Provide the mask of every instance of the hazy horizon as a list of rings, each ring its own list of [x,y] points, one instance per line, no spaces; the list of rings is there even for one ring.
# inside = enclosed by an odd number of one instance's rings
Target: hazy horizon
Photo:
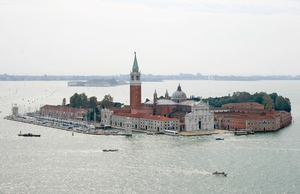
[[[0,4],[0,74],[17,75],[54,75],[67,76],[78,75],[91,76],[95,75],[104,76],[129,74],[132,67],[135,52],[137,52],[137,58],[140,70],[144,74],[162,75],[192,74],[231,76],[250,76],[254,75],[271,76],[285,75],[294,76],[299,75],[300,15],[300,0],[267,0],[263,1],[247,0],[240,2],[229,0],[199,0],[181,0],[139,1],[131,0],[124,2],[117,0],[90,0],[86,1],[78,0],[68,0],[64,1],[52,0],[39,1],[35,0],[18,0],[14,1],[2,0]]]
[[[184,73],[180,72],[176,74],[154,74],[142,73],[142,75],[153,76],[173,76],[188,75],[192,75],[197,76],[197,74],[201,74],[201,76],[213,77],[214,76],[229,77],[233,76],[238,77],[253,77],[257,76],[266,77],[285,77],[283,76],[292,77],[296,77],[300,76],[300,75],[258,75],[260,74],[252,75],[220,75],[216,74],[210,75],[206,75],[199,73]],[[97,74],[85,75],[76,74],[72,75],[67,75],[59,74],[61,75],[47,74],[30,75],[26,74],[12,74],[2,73],[4,74],[0,74],[0,75],[15,76],[30,76],[35,77],[35,76],[39,77],[48,76],[66,77],[70,76],[70,77],[74,76],[95,77],[103,77],[118,76],[131,75],[128,73],[127,75],[126,73],[122,74],[100,75],[102,74],[95,75]]]

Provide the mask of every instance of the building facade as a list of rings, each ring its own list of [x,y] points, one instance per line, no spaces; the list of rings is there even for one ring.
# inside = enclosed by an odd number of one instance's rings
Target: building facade
[[[80,108],[76,108],[64,106],[45,105],[40,108],[40,114],[41,116],[53,118],[67,120],[83,120],[84,116],[87,114],[88,110]]]
[[[284,111],[266,110],[262,104],[254,103],[231,103],[221,106],[227,111],[221,112],[222,111],[215,112],[215,128],[230,130],[252,129],[252,130],[257,132],[264,131],[275,131],[280,129],[290,124],[292,119],[291,113]]]
[[[206,103],[201,101],[199,102],[194,104],[191,108],[192,108],[191,112],[185,115],[185,131],[192,131],[207,130],[214,129],[214,114],[213,112],[209,110],[209,105]]]

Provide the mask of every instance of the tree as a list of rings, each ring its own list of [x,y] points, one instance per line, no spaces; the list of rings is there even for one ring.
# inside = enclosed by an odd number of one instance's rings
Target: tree
[[[245,92],[234,92],[232,98],[236,98],[238,102],[249,102],[251,96],[250,93],[243,91]]]
[[[260,104],[263,104],[263,93],[262,92],[260,93],[256,93],[252,96],[253,102],[256,102]]]
[[[121,108],[123,104],[124,106],[124,104],[119,102],[115,102],[113,105],[113,107]]]
[[[109,94],[110,95],[105,95],[101,103],[101,107],[104,108],[109,108],[113,106],[113,99],[111,95]]]
[[[263,98],[263,102],[265,109],[266,109],[270,110],[275,108],[275,107],[274,103],[272,99],[268,94],[264,93]]]
[[[276,100],[278,96],[277,93],[272,93],[270,94],[269,95],[271,99],[272,99],[274,104],[275,104]]]
[[[287,98],[281,97],[283,96],[278,96],[275,103],[275,109],[278,110],[284,110],[288,112],[292,111],[291,110],[291,104],[289,99]]]
[[[79,95],[80,97],[80,99],[81,107],[86,108],[88,107],[88,98],[86,94],[84,93],[83,93]]]
[[[76,92],[74,95],[70,97],[70,107],[77,107],[79,103],[79,96]]]
[[[88,103],[88,105],[89,103],[88,108],[93,108],[93,109],[97,108],[97,99],[94,95],[93,97],[90,97]]]
[[[88,106],[88,99],[85,93],[79,94],[75,93],[74,95],[70,97],[70,107],[71,107],[80,108],[78,107],[87,108]]]

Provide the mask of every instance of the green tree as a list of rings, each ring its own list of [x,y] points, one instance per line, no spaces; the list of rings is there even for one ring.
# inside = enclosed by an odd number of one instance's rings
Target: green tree
[[[263,93],[262,92],[260,93],[256,93],[252,96],[253,102],[256,102],[260,104],[263,104]]]
[[[86,94],[84,93],[83,93],[79,95],[80,97],[81,107],[86,108],[88,107],[88,98]]]
[[[291,104],[289,99],[287,98],[281,97],[283,96],[278,96],[275,103],[275,109],[278,110],[284,110],[288,112],[292,111],[291,110]]]
[[[71,107],[80,108],[78,107],[87,108],[88,106],[88,99],[85,93],[80,94],[76,93],[74,95],[70,97],[70,105]]]
[[[93,108],[93,109],[97,108],[97,99],[94,95],[93,97],[90,97],[88,103],[88,105],[89,103],[88,108]]]
[[[79,101],[79,97],[78,93],[75,93],[74,95],[70,97],[70,107],[78,107]]]
[[[277,93],[273,93],[269,94],[269,95],[275,105],[276,100],[278,96]]]
[[[266,109],[270,110],[275,108],[275,107],[274,103],[272,99],[268,94],[264,93],[263,98],[263,104],[265,108]]]
[[[113,106],[113,97],[109,94],[110,95],[105,95],[101,103],[101,107],[104,108],[109,108]]]
[[[247,92],[243,91],[245,92],[234,92],[232,96],[232,98],[238,99],[236,100],[239,102],[249,102],[251,97],[251,94]]]
[[[113,107],[121,108],[123,104],[124,106],[124,104],[119,102],[115,102],[113,105]]]

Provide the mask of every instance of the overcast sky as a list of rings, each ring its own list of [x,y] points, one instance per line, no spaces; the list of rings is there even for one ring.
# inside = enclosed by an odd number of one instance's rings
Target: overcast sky
[[[126,1],[116,0],[0,0],[0,74],[29,75],[109,75],[128,74],[132,67],[135,52],[136,52],[140,70],[144,74],[173,74],[186,73],[210,75],[300,75],[300,0],[157,0],[130,0]]]

